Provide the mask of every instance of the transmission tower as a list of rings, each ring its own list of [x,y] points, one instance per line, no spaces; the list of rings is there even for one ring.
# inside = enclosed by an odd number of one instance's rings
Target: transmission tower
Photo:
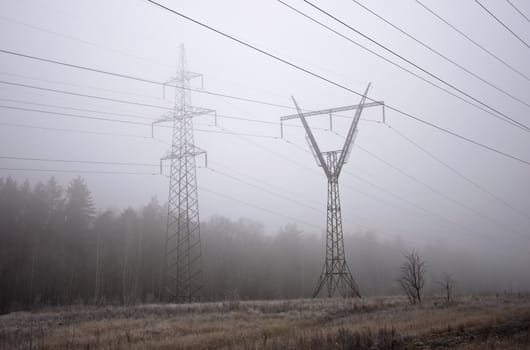
[[[318,283],[313,295],[315,298],[325,285],[328,298],[339,294],[345,297],[360,297],[359,290],[345,258],[341,210],[338,179],[343,165],[347,162],[357,130],[357,127],[363,108],[375,106],[384,106],[383,102],[373,102],[365,104],[367,94],[370,84],[369,84],[359,104],[304,113],[303,114],[293,96],[293,100],[298,114],[282,117],[281,121],[298,118],[301,120],[306,132],[306,137],[310,148],[317,162],[318,166],[322,167],[327,178],[328,182],[327,211],[326,253],[325,260]],[[332,115],[336,112],[355,110],[355,114],[342,150],[323,152],[322,153],[305,118],[309,116],[330,114],[330,128],[332,128]]]
[[[201,245],[195,157],[202,155],[206,156],[206,152],[194,145],[193,117],[215,112],[213,110],[191,106],[190,80],[203,77],[199,74],[188,71],[186,62],[184,45],[180,45],[180,61],[176,76],[167,82],[166,85],[175,87],[174,104],[174,109],[152,124],[172,122],[172,143],[170,151],[160,160],[161,173],[163,160],[170,160],[169,192],[166,239],[165,243],[163,281],[161,299],[170,302],[190,302],[197,299],[198,293],[202,286]]]

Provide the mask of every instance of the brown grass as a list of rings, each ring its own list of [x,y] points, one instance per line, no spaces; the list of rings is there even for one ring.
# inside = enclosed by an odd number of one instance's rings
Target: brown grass
[[[530,349],[530,295],[506,295],[499,297],[470,297],[457,299],[451,306],[438,305],[434,299],[411,307],[404,298],[331,299],[280,301],[205,303],[178,305],[142,305],[126,307],[77,307],[44,309],[33,313],[21,312],[0,316],[0,349],[229,349],[395,349],[428,349],[433,348],[470,349]]]

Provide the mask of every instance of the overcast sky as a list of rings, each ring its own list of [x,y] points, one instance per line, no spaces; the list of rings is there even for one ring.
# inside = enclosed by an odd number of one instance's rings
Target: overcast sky
[[[527,253],[530,240],[530,166],[470,144],[386,108],[386,122],[395,129],[376,122],[383,120],[381,107],[364,110],[356,142],[340,181],[345,232],[374,232],[383,239],[401,238],[420,244],[439,242],[450,245],[478,242],[473,248]],[[204,90],[290,106],[292,94],[303,109],[314,110],[359,103],[359,96],[303,73],[141,0],[88,1],[24,0],[0,2],[0,49],[162,82],[171,78],[177,70],[180,42],[185,45],[189,70],[204,74]],[[514,156],[530,162],[530,139],[528,133],[436,88],[321,27],[274,0],[238,1],[160,1],[165,5],[360,93],[372,81],[369,97]],[[274,233],[287,222],[296,222],[304,232],[321,234],[325,227],[326,178],[310,153],[299,121],[290,122],[281,140],[279,125],[220,118],[216,127],[211,116],[195,117],[195,144],[208,152],[209,169],[198,168],[200,214],[203,221],[214,215],[251,218],[263,222],[268,232]],[[350,0],[319,1],[315,4],[430,72],[517,121],[529,125],[530,82],[521,75],[530,76],[530,50],[471,0],[423,1],[431,9],[523,74],[518,74],[476,47],[412,0],[361,2],[377,13],[496,87],[490,86],[422,47]],[[155,196],[166,202],[169,178],[157,175],[90,174],[84,171],[158,172],[158,160],[167,152],[170,141],[169,129],[155,128],[155,140],[148,125],[135,125],[0,108],[0,155],[54,159],[152,163],[152,167],[57,163],[0,159],[0,176],[35,182],[54,176],[65,186],[78,172],[88,183],[98,209],[139,207]],[[0,53],[0,80],[171,108],[173,91],[156,85],[85,71]],[[0,105],[146,123],[161,116],[164,110],[14,86],[0,83]],[[192,105],[213,109],[222,115],[274,122],[295,111],[193,92]],[[431,81],[435,80],[298,0],[285,0],[290,5],[323,22],[357,42]],[[483,0],[484,4],[526,42],[530,41],[530,24],[505,1]],[[323,151],[341,148],[351,119],[334,117],[332,131],[314,130]],[[477,187],[428,156],[404,138],[408,138],[481,187]],[[311,127],[329,129],[329,116],[310,118]],[[4,168],[70,169],[74,173],[31,172]],[[31,128],[27,126],[80,130],[114,135],[101,135]],[[512,1],[522,11],[530,15],[529,2]],[[266,192],[222,175],[226,173],[263,188]],[[263,135],[269,138],[225,134],[221,132]],[[274,192],[292,198],[304,205],[270,194]],[[202,87],[199,79],[193,87]]]

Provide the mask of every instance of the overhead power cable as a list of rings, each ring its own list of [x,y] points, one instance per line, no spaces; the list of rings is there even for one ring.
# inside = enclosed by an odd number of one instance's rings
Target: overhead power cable
[[[25,84],[18,83],[0,80],[0,84],[2,84],[51,92],[101,100],[124,104],[134,105],[144,107],[149,107],[169,111],[173,111],[173,108],[159,105],[140,103],[128,100],[103,97],[103,96],[85,94],[73,92],[65,90],[54,89]],[[84,109],[60,106],[13,99],[0,98],[2,100],[20,103],[67,109],[99,113],[143,119],[155,120],[157,118],[144,117],[136,115],[109,112],[97,110]],[[216,113],[215,116],[219,118],[230,119],[273,125],[280,125],[279,122],[260,120],[236,116],[230,116],[223,114]],[[283,127],[293,127],[298,128],[303,127],[298,125],[284,123]],[[337,115],[337,117],[345,117],[343,116]],[[326,131],[327,129],[319,128]]]
[[[105,161],[81,160],[75,160],[51,158],[22,157],[18,156],[10,156],[0,155],[0,159],[13,160],[29,161],[50,162],[68,163],[87,164],[113,165],[122,166],[135,166],[154,167],[158,167],[160,164],[150,163],[127,162]]]
[[[0,126],[3,126],[17,128],[30,129],[50,131],[57,131],[62,132],[75,133],[95,135],[105,136],[120,137],[126,137],[153,140],[160,141],[156,138],[151,137],[151,135],[147,136],[128,134],[116,133],[102,132],[85,130],[79,129],[63,128],[40,126],[25,124],[18,123],[0,122]]]
[[[3,16],[0,16],[0,20],[13,23],[35,30],[43,32],[57,36],[69,40],[78,42],[94,47],[106,50],[125,56],[129,57],[152,64],[161,65],[168,67],[171,67],[168,63],[159,61],[154,59],[133,54],[119,50],[113,47],[106,46],[70,35],[48,29],[31,24],[15,19]]]
[[[269,190],[261,186],[256,185],[249,182],[245,180],[234,176],[222,171],[215,169],[211,167],[205,168],[212,172],[231,179],[252,187],[286,200],[299,205],[322,213],[322,210],[302,202],[274,191]]]
[[[149,167],[158,166],[160,164],[131,162],[103,161],[81,160],[45,158],[10,156],[0,156],[1,159],[29,161],[71,163],[80,164],[114,165],[123,166],[147,166]],[[20,171],[41,172],[79,173],[102,174],[111,174],[122,175],[126,174],[131,175],[159,175],[158,173],[121,171],[110,171],[88,170],[57,169],[35,168],[1,167],[0,170]],[[280,215],[311,226],[319,227],[315,225],[292,217],[284,214],[280,213],[237,199],[233,197],[228,198],[271,213],[279,214]],[[263,191],[267,189],[252,184],[248,182],[225,173],[209,168],[205,168],[211,171],[244,183],[251,186],[258,188]],[[288,197],[283,196],[283,198],[288,200],[315,210],[322,211],[318,209],[292,199]],[[227,198],[228,196],[209,190],[206,191]],[[270,191],[266,191],[277,196],[279,195]]]
[[[453,84],[440,77],[400,54],[384,45],[353,27],[330,13],[315,5],[311,2],[307,0],[302,0],[306,3],[323,14],[346,27],[366,39],[388,52],[413,66],[426,74],[474,101],[479,104],[489,109],[503,117],[508,121],[510,121],[526,131],[530,130],[529,126],[516,120],[513,118],[475,97],[459,88]],[[153,0],[146,0],[151,1]]]
[[[90,109],[86,108],[79,108],[59,105],[53,104],[42,103],[24,100],[7,98],[1,98],[0,96],[0,101],[3,101],[15,103],[32,105],[36,106],[45,107],[65,109],[77,111],[111,115],[136,119],[150,120],[152,121],[156,120],[156,118],[132,114],[122,113],[118,113],[106,111]]]
[[[431,192],[444,199],[454,204],[475,214],[480,217],[496,224],[499,226],[509,230],[513,233],[520,235],[520,233],[512,228],[492,217],[479,211],[457,199],[450,196],[446,193],[436,188],[421,180],[415,176],[410,174],[404,170],[380,157],[372,152],[359,145],[355,145],[356,147],[380,162],[391,168],[418,184],[426,188]]]
[[[156,163],[128,162],[114,161],[102,161],[79,159],[65,159],[53,158],[12,156],[0,155],[0,159],[8,160],[46,162],[55,163],[82,164],[107,165],[118,166],[130,166],[153,167],[157,167],[160,165]],[[239,182],[288,201],[307,208],[322,213],[322,210],[285,195],[278,192],[269,190],[260,185],[256,185],[244,179],[229,174],[223,171],[222,171],[208,167],[206,169],[212,172]],[[10,167],[8,168],[0,168],[6,170],[30,171],[69,172],[75,173],[78,170],[68,169],[55,169],[33,168],[20,168]],[[87,170],[82,170],[79,172],[84,172],[100,174],[116,174],[155,175],[155,173],[139,172],[135,172]],[[357,222],[353,222],[358,226],[368,229],[370,228]]]
[[[455,174],[481,191],[494,199],[513,211],[525,217],[530,221],[530,215],[527,213],[515,207],[503,199],[486,188],[462,173],[454,167],[450,165],[408,137],[394,127],[387,125],[389,129],[401,138],[405,140],[435,161],[437,162]]]
[[[484,83],[494,89],[517,102],[527,107],[530,107],[530,104],[507,91],[499,87],[467,68],[447,56],[413,35],[404,30],[368,7],[357,0],[350,0],[379,19],[409,38],[443,59],[463,71]]]
[[[470,42],[496,60],[514,72],[528,81],[530,81],[530,77],[523,73],[512,65],[508,63],[497,55],[493,53],[482,45],[473,39],[461,30],[459,29],[429,7],[419,0],[415,0],[418,4],[448,26]]]
[[[477,236],[481,236],[481,234],[477,231],[459,223],[444,216],[434,211],[428,209],[423,205],[418,204],[405,197],[404,197],[385,187],[377,184],[352,172],[344,170],[344,172],[349,175],[361,182],[366,184],[371,187],[376,189],[381,192],[382,192],[398,201],[407,205],[430,216],[438,219],[464,232],[470,233]]]
[[[67,113],[55,112],[44,110],[38,109],[34,109],[4,105],[0,105],[0,108],[30,112],[39,113],[50,115],[55,115],[65,117],[77,118],[82,119],[95,120],[118,123],[143,126],[147,126],[151,127],[153,125],[150,123],[138,122],[119,119],[115,119],[82,115]],[[240,135],[252,137],[275,139],[279,139],[281,137],[276,136],[256,134],[250,133],[244,133],[224,131],[201,129],[195,128],[194,131],[207,133],[211,133],[233,135]],[[171,126],[159,125],[154,125],[158,127],[168,128],[172,128]]]
[[[242,40],[221,31],[196,20],[174,10],[164,6],[152,0],[145,0],[178,16],[201,26],[220,35],[233,41],[285,64],[289,66],[344,90],[355,94],[362,97],[362,93],[354,90],[321,75],[313,72],[259,48]],[[391,105],[385,104],[385,107],[398,113],[404,116],[448,134],[467,142],[482,148],[527,165],[530,165],[530,162],[518,157],[499,150],[444,128],[405,111]],[[377,100],[367,97],[367,100],[375,102]]]
[[[530,48],[530,45],[517,34],[501,20],[494,14],[485,6],[478,0],[474,0],[479,6],[493,18],[500,24],[509,32],[522,43],[528,48]]]
[[[2,53],[44,62],[68,67],[86,71],[98,73],[106,75],[142,82],[156,85],[164,87],[165,86],[176,86],[162,82],[140,77],[120,73],[112,72],[100,69],[83,66],[55,60],[25,54],[3,49],[0,49],[0,53]],[[288,109],[292,110],[294,107],[285,105],[242,97],[214,92],[207,90],[183,87],[178,87],[183,89],[199,93],[231,99],[275,107]]]
[[[142,172],[120,171],[107,171],[91,170],[77,169],[79,170],[65,169],[30,168],[8,167],[0,167],[0,170],[9,171],[34,172],[39,172],[62,173],[71,173],[78,174],[82,173],[91,174],[117,175],[139,175],[160,176],[159,172]]]
[[[276,0],[280,3],[291,10],[340,37],[346,40],[392,65],[436,88],[458,99],[463,102],[492,116],[519,128],[520,127],[486,108],[479,105],[439,85],[432,81],[393,61],[347,36],[325,24],[308,15],[296,8],[281,0]]]
[[[366,184],[385,194],[390,196],[399,202],[407,205],[407,208],[411,207],[423,213],[449,224],[465,232],[475,234],[479,234],[478,232],[445,217],[433,211],[427,209],[423,206],[415,203],[404,197],[397,194],[391,190],[380,185],[377,185],[370,181],[350,171],[344,170],[345,173],[361,182]],[[341,185],[349,190],[380,203],[385,203],[395,207],[395,203],[390,202],[379,197],[359,190],[351,185],[347,182]],[[311,154],[311,152],[293,142],[287,142],[291,145],[301,151]]]
[[[512,1],[508,0],[506,0],[510,6],[518,12],[526,21],[530,22],[530,18],[525,15],[518,7],[514,5]]]
[[[205,192],[210,193],[223,198],[228,199],[235,202],[240,203],[253,208],[279,216],[310,226],[318,229],[322,229],[321,227],[315,224],[302,220],[293,217],[277,211],[271,210],[267,208],[242,200],[238,198],[221,193],[207,188],[203,186],[199,186],[200,190]]]
[[[105,97],[94,95],[73,92],[71,91],[62,90],[43,87],[27,84],[17,83],[8,81],[0,80],[0,84],[20,87],[27,88],[56,93],[65,94],[73,96],[82,97],[107,101],[134,105],[142,107],[147,107],[165,110],[172,110],[174,108],[157,105],[137,102],[119,99]]]
[[[479,232],[458,223],[439,214],[429,210],[424,207],[396,194],[391,190],[374,184],[363,178],[344,169],[345,172],[376,189],[390,195],[399,201],[404,203],[429,215],[437,218],[465,232],[480,236]],[[240,136],[244,141],[251,144],[259,149],[283,160],[288,164],[292,166],[295,165],[305,170],[307,174],[315,175],[315,169],[299,162],[291,158],[273,151],[268,148],[255,143],[254,141],[248,139],[243,136]],[[374,196],[358,190],[347,183],[342,185],[347,188],[370,198],[374,199]],[[292,142],[288,141],[287,143],[292,146],[307,153],[311,152]],[[377,201],[381,201],[381,199],[375,199]]]
[[[8,50],[0,49],[1,53],[13,55],[26,58],[64,66],[113,76],[123,78],[130,79],[146,83],[156,84],[157,85],[166,86],[165,83],[153,80],[120,73],[110,72],[105,70],[93,68],[50,59],[29,55]],[[271,106],[292,109],[292,106],[288,106],[262,101],[240,97],[213,92],[200,89],[188,88],[184,88],[188,90],[211,95],[228,98]],[[518,122],[511,120],[506,120],[506,116],[501,114],[502,119],[508,122],[511,124],[524,129],[525,126],[518,125]],[[147,104],[139,104],[147,107],[162,108],[167,109],[167,107],[154,106]],[[107,100],[116,102],[116,99],[107,99]],[[71,93],[74,95],[84,95],[82,94]],[[499,114],[499,112],[490,108],[493,111]],[[53,91],[53,89],[46,89],[49,91]],[[19,86],[23,86],[23,84],[19,84]],[[16,85],[13,82],[12,85]],[[494,115],[496,114],[488,113],[490,114]],[[481,110],[485,110],[481,108]],[[528,127],[526,127],[527,131]]]
[[[301,196],[292,192],[288,189],[282,188],[278,188],[278,186],[267,183],[261,179],[253,179],[260,184],[256,185],[247,180],[248,175],[240,175],[239,177],[208,167],[207,169],[236,181],[247,185],[272,195],[292,202],[299,205],[306,207],[315,211],[322,212],[322,210],[307,204],[307,200],[303,202],[297,199],[293,199],[293,197],[298,198]],[[378,203],[387,203],[385,204],[396,205],[372,194],[366,193],[346,184],[345,186],[354,192],[362,195],[373,200]],[[344,220],[366,229],[371,229],[371,228],[345,217]],[[236,171],[218,163],[217,163],[216,167],[222,167],[233,173],[238,173]],[[376,231],[389,237],[394,237],[396,236],[380,230]],[[263,185],[276,188],[276,190],[270,190],[264,187]],[[273,152],[265,148],[264,151],[277,155]],[[308,168],[313,175],[315,169]],[[285,193],[290,193],[292,197],[286,196]],[[289,144],[296,146],[293,142]],[[290,158],[284,157],[287,161]]]
[[[464,136],[404,111],[400,109],[387,104],[387,108],[425,125],[436,129],[466,142],[508,158],[530,165],[529,162],[500,150]],[[292,63],[244,42],[238,39],[198,22],[201,25],[243,45],[266,55],[272,58],[290,66],[352,93],[360,96],[362,94],[347,87]],[[95,98],[108,101],[126,103],[130,103],[122,100],[64,91],[60,90],[4,81],[0,81],[1,84],[37,89],[46,91],[90,98]],[[210,94],[250,102],[292,109],[292,106],[288,107],[283,105],[278,105],[261,101],[209,92],[206,92]],[[0,49],[1,52],[18,55],[35,59],[41,59],[36,57],[12,52]],[[154,105],[131,102],[131,104],[137,104],[141,106],[159,108],[169,109],[168,107],[154,106]],[[146,81],[157,84],[162,84],[147,79],[132,77],[127,78],[142,81]],[[123,74],[108,72],[103,73],[123,77]],[[368,100],[375,102],[376,100],[367,97]],[[68,67],[77,66],[65,63]],[[63,64],[60,62],[52,61],[52,63]],[[87,70],[92,71],[92,68],[85,67]],[[203,90],[190,89],[199,92]],[[93,70],[98,72],[101,70]]]
[[[324,214],[323,210],[307,204],[298,200],[294,199],[276,191],[272,191],[260,185],[254,184],[246,180],[209,167],[205,169],[207,169],[214,173],[218,174],[257,189],[264,192],[276,197],[280,198],[301,206],[308,208],[321,214]],[[351,219],[345,217],[345,221],[350,222],[358,226],[368,230],[372,230],[372,228]],[[397,236],[394,234],[390,234],[381,230],[375,230],[381,234],[393,238]],[[324,208],[324,206],[321,207]]]

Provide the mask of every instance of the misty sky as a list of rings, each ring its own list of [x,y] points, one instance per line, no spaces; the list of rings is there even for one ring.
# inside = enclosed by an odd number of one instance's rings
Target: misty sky
[[[448,246],[465,244],[470,248],[528,254],[530,239],[530,166],[484,150],[386,109],[386,120],[393,128],[492,194],[484,192],[441,165],[382,123],[381,107],[364,110],[356,143],[340,180],[345,232],[373,231],[385,240],[398,237],[421,244],[443,241]],[[94,1],[23,0],[0,2],[0,49],[162,82],[171,78],[177,70],[180,43],[185,44],[189,70],[204,74],[204,90],[292,106],[291,94],[303,109],[313,110],[359,103],[359,97],[280,63],[143,1]],[[530,162],[530,139],[527,132],[506,123],[430,85],[328,31],[274,0],[246,1],[161,1],[167,6],[359,92],[372,82],[369,96],[462,135]],[[194,119],[196,145],[208,151],[209,169],[198,168],[199,201],[202,220],[218,214],[232,218],[246,217],[261,221],[272,234],[288,222],[295,222],[306,232],[320,234],[325,227],[326,179],[310,153],[299,121],[290,122],[281,140],[279,126],[218,117],[217,127],[210,115]],[[64,186],[78,173],[87,181],[98,209],[139,207],[155,196],[165,203],[169,178],[157,175],[159,159],[167,152],[170,139],[168,128],[155,128],[155,139],[151,139],[151,127],[0,108],[0,156],[120,162],[153,163],[150,167],[59,163],[0,159],[0,176],[35,182],[55,176]],[[529,124],[530,82],[475,47],[412,0],[388,1],[362,1],[372,10],[522,102],[518,102],[450,64],[349,0],[319,1],[315,3],[405,57],[521,123]],[[0,53],[0,80],[171,108],[173,91],[157,85],[94,73]],[[0,84],[0,105],[146,123],[161,116],[164,110]],[[524,74],[530,75],[530,50],[472,1],[442,1],[424,0],[424,4]],[[292,109],[267,106],[193,92],[193,105],[216,110],[219,115],[277,122],[281,116],[294,113]],[[434,80],[313,9],[301,0],[285,1],[367,47],[430,80]],[[525,40],[530,41],[530,24],[504,1],[483,0],[484,4]],[[335,117],[332,131],[314,130],[323,150],[333,150],[341,147],[351,119]],[[303,203],[289,201],[223,175],[225,173]],[[311,127],[329,129],[328,116],[310,118]],[[29,128],[29,126],[78,130],[112,134],[102,135]],[[85,171],[154,173],[150,175],[89,174]],[[73,173],[9,170],[5,168],[60,169]],[[529,2],[513,1],[521,10],[530,15]],[[228,132],[263,135],[269,138],[225,134]],[[201,88],[199,79],[193,87]]]

